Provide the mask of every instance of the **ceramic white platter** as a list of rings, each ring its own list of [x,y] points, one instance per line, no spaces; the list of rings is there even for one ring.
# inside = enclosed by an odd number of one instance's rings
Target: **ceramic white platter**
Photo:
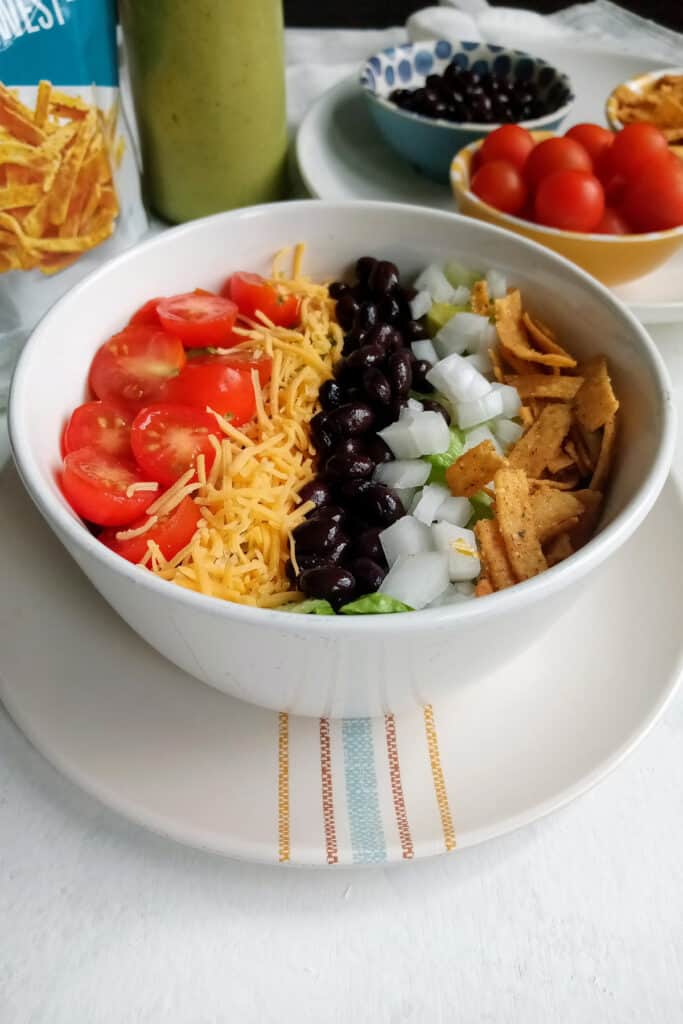
[[[521,657],[438,706],[399,717],[337,721],[302,719],[257,709],[227,697],[184,675],[139,639],[100,598],[35,512],[12,467],[0,474],[0,521],[2,525],[3,583],[0,593],[0,693],[8,711],[40,752],[71,780],[118,812],[155,831],[197,847],[249,861],[311,865],[384,863],[434,855],[481,842],[533,821],[584,792],[613,769],[653,725],[674,692],[681,658],[679,611],[683,598],[682,498],[671,481],[644,526],[621,553],[604,568],[575,607]]]
[[[411,203],[449,210],[456,208],[449,186],[441,186],[420,175],[409,165],[398,158],[379,136],[370,118],[360,86],[354,78],[342,82],[326,93],[312,106],[301,125],[296,142],[296,156],[302,182],[313,196],[324,199],[376,199]],[[575,89],[576,101],[563,128],[586,120],[605,124],[604,104],[614,86],[640,73],[655,69],[658,65],[649,60],[587,48],[581,52],[554,44],[543,45],[543,58],[568,73]],[[613,288],[614,293],[626,303],[644,324],[683,322],[683,254],[683,249],[660,268],[636,281]]]

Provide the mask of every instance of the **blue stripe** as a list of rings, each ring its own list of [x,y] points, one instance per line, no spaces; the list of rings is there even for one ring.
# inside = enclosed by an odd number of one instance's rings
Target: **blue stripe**
[[[374,756],[372,732],[372,719],[344,719],[342,726],[347,804],[353,859],[354,863],[377,863],[386,861],[386,847],[380,812]]]

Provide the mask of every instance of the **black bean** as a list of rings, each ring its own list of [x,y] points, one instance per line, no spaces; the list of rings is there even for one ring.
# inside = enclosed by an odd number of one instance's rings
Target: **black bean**
[[[420,340],[428,337],[426,330],[422,324],[419,321],[411,320],[404,324],[402,330],[407,343],[417,340]]]
[[[370,518],[376,522],[387,526],[394,522],[405,514],[403,506],[397,495],[389,488],[381,484],[373,483],[362,496],[361,502],[363,510],[367,513]]]
[[[358,557],[365,557],[383,566],[386,565],[386,560],[382,546],[379,537],[384,528],[383,526],[374,526],[365,529],[363,532],[356,536],[353,542],[353,552]]]
[[[341,529],[338,523],[316,511],[293,531],[293,535],[298,553],[300,550],[302,554],[314,554],[323,553],[332,549],[341,538]]]
[[[302,486],[298,493],[302,503],[313,501],[318,508],[331,505],[332,501],[332,493],[328,485],[317,477]]]
[[[341,327],[346,331],[350,329],[361,305],[354,296],[348,291],[336,302],[336,318]]]
[[[336,442],[333,452],[333,454],[348,455],[366,454],[366,448],[363,437],[347,437]]]
[[[329,422],[330,412],[319,412],[310,420],[310,428],[312,440],[317,451],[324,454],[331,451],[335,443],[335,434]]]
[[[407,406],[408,400],[406,396],[393,396],[389,408],[389,414],[390,418],[388,422],[392,423],[399,419],[402,412]]]
[[[358,259],[355,266],[356,277],[361,284],[367,284],[374,269],[378,261],[374,257],[368,256],[363,256]]]
[[[354,320],[354,324],[348,332],[345,338],[344,355],[352,351],[365,344],[369,336],[369,329],[361,327],[357,320]]]
[[[346,510],[339,505],[331,503],[319,509],[314,512],[310,513],[309,518],[315,516],[324,519],[328,519],[339,524],[344,523],[346,519]]]
[[[335,479],[368,478],[372,475],[375,465],[369,456],[361,454],[333,454],[325,464],[325,473],[328,478]]]
[[[402,331],[391,327],[392,333],[387,342],[387,351],[391,352],[395,351],[399,351],[405,348],[405,340]]]
[[[432,411],[440,413],[449,425],[451,421],[451,416],[447,409],[440,403],[436,401],[428,399],[424,399],[422,403],[425,411]]]
[[[327,413],[329,426],[331,430],[337,437],[354,436],[365,433],[372,429],[375,418],[372,408],[365,402],[353,401]]]
[[[356,580],[357,588],[359,594],[367,594],[376,592],[379,588],[386,575],[387,570],[373,560],[362,556],[350,562],[349,568]]]
[[[361,332],[367,332],[377,324],[378,320],[378,309],[376,303],[369,301],[363,303],[357,313],[354,321],[352,333]]]
[[[374,366],[382,362],[385,356],[385,350],[381,345],[375,344],[366,344],[354,352],[344,361],[350,370],[361,371],[369,367]]]
[[[426,378],[426,374],[432,369],[432,364],[427,360],[416,360],[412,363],[413,375],[413,379],[412,386],[414,390],[423,393],[429,393],[434,390],[433,386]]]
[[[365,437],[365,450],[375,464],[380,464],[388,462],[394,459],[393,453],[384,440],[378,434],[373,434]]]
[[[403,397],[407,396],[411,388],[413,376],[412,369],[411,353],[407,350],[393,352],[389,356],[387,362],[387,376],[394,396],[399,397]]]
[[[343,389],[337,381],[331,379],[324,382],[319,390],[319,399],[324,410],[329,410],[337,407],[345,402],[345,393]]]
[[[336,609],[348,602],[353,596],[356,586],[356,581],[352,574],[346,570],[336,567],[321,567],[304,571],[299,578],[299,585],[304,594],[309,597],[328,600]]]
[[[397,324],[401,318],[401,306],[395,296],[388,296],[380,301],[378,308],[378,312],[380,321],[387,324]]]
[[[385,353],[388,349],[389,345],[394,333],[394,329],[388,324],[384,323],[380,323],[371,330],[368,336],[368,344],[380,346]]]
[[[362,383],[365,394],[370,401],[382,405],[389,405],[392,397],[392,391],[390,383],[384,373],[378,368],[373,366],[368,368],[363,372]]]
[[[328,291],[331,298],[335,300],[339,300],[344,295],[350,291],[350,287],[347,283],[340,281],[335,281],[329,285]]]
[[[346,506],[350,505],[353,511],[355,511],[372,484],[369,480],[365,479],[354,478],[345,480],[335,481],[334,492],[340,502]]]
[[[351,542],[348,537],[343,536],[329,551],[323,553],[301,554],[297,551],[297,561],[300,573],[311,569],[342,564],[351,552]],[[288,571],[289,578],[295,581],[296,575],[293,571],[292,565],[291,575]]]
[[[369,278],[369,285],[375,295],[380,296],[386,296],[399,286],[399,273],[397,267],[393,262],[386,260],[379,260],[375,265]]]

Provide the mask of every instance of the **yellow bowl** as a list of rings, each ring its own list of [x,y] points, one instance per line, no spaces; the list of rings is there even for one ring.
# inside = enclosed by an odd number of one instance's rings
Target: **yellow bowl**
[[[469,189],[471,160],[482,142],[478,140],[460,150],[453,159],[450,171],[451,187],[462,213],[507,229],[531,239],[570,259],[605,284],[618,284],[633,280],[653,270],[662,264],[683,245],[683,226],[659,232],[623,235],[609,235],[573,232],[544,226],[501,212],[480,199]],[[537,142],[554,136],[553,132],[533,131],[532,135]]]

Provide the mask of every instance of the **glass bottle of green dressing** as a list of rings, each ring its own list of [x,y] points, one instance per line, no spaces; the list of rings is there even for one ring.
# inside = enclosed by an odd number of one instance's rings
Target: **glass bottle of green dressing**
[[[126,45],[143,160],[143,177],[147,200],[154,211],[170,222],[181,222],[231,208],[275,200],[283,196],[287,142],[285,104],[282,0],[120,0],[120,12]]]

